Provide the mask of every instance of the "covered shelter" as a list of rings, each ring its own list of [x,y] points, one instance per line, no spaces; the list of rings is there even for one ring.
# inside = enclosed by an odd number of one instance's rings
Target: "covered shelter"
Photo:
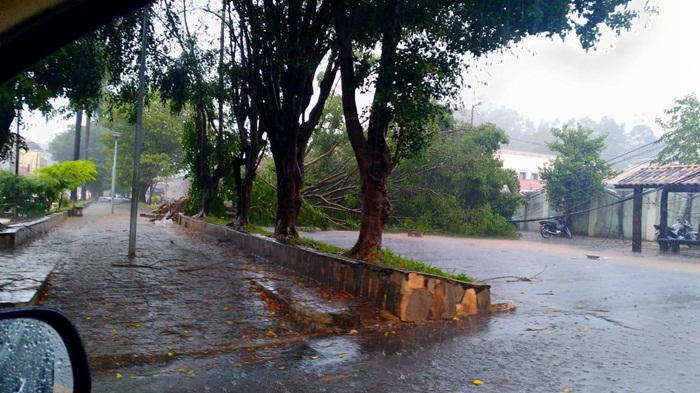
[[[660,236],[665,236],[668,226],[668,192],[685,193],[700,193],[700,165],[667,165],[665,166],[652,166],[644,168],[631,175],[620,180],[614,187],[618,189],[633,189],[633,195],[632,252],[641,252],[642,230],[642,199],[646,189],[651,190],[661,189],[660,210]]]

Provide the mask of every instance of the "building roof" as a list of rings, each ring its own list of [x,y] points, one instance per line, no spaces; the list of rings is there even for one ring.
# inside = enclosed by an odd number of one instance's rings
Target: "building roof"
[[[528,179],[519,179],[520,190],[521,192],[528,191],[534,191],[542,189],[544,187],[542,183],[538,180]]]
[[[700,192],[700,165],[668,165],[664,166],[650,166],[639,170],[620,180],[615,184],[615,188],[632,188],[636,187],[649,188],[667,187],[669,191],[680,192]]]

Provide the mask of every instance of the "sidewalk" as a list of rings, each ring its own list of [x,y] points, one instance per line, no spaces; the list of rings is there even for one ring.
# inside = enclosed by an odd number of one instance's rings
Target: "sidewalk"
[[[274,355],[264,349],[304,340],[308,334],[304,327],[293,322],[290,317],[270,295],[261,290],[256,281],[264,279],[267,287],[289,287],[294,285],[314,291],[325,291],[266,261],[247,254],[231,245],[183,229],[168,221],[151,222],[139,217],[137,232],[136,256],[133,260],[127,259],[129,215],[129,204],[115,205],[115,215],[110,215],[110,204],[96,203],[84,210],[84,217],[67,220],[62,226],[22,248],[15,250],[15,261],[22,265],[50,271],[55,264],[48,289],[41,301],[47,306],[60,309],[74,321],[85,343],[93,372],[117,372],[122,368],[139,364],[170,363],[178,360],[235,352],[242,363],[254,364]]]

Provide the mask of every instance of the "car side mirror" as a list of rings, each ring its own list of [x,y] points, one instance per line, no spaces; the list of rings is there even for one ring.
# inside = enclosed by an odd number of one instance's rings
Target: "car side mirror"
[[[25,392],[91,392],[91,378],[86,353],[76,328],[64,314],[47,308],[31,307],[18,309],[0,310],[0,392],[10,392],[14,393]]]

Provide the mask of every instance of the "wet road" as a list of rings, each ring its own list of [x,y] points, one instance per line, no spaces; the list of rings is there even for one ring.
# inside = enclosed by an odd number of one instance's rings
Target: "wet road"
[[[281,313],[274,314],[247,283],[266,263],[230,246],[192,235],[172,226],[139,223],[138,260],[116,256],[126,243],[125,218],[105,216],[98,204],[86,210],[84,220],[72,220],[61,230],[31,244],[55,258],[70,255],[59,262],[48,304],[62,308],[76,320],[97,370],[94,376],[95,392],[311,392],[472,392],[694,392],[700,384],[700,260],[693,252],[667,258],[650,251],[638,257],[611,243],[598,247],[584,241],[564,243],[564,239],[513,241],[386,235],[385,245],[396,251],[447,269],[468,273],[491,284],[494,301],[514,300],[519,308],[513,313],[421,325],[399,329],[379,325],[348,335],[309,337],[292,330]],[[357,235],[345,232],[318,232],[313,237],[344,246],[352,245]],[[517,277],[538,275],[533,281],[520,281]],[[271,328],[281,335],[273,338],[265,334]],[[586,254],[600,255],[604,259],[587,259]],[[475,378],[484,382],[479,387],[471,383]]]
[[[344,371],[358,376],[357,386],[344,391],[372,391],[371,384],[378,379],[390,384],[381,391],[470,391],[477,388],[470,383],[474,379],[482,380],[481,391],[504,392],[638,392],[696,392],[700,384],[700,261],[695,253],[683,250],[685,256],[662,256],[647,244],[644,255],[632,255],[624,244],[601,244],[585,239],[575,242],[556,239],[545,241],[527,234],[526,241],[440,238],[436,237],[410,238],[403,235],[387,235],[383,244],[401,254],[425,261],[442,268],[470,274],[491,284],[494,301],[514,300],[519,306],[516,312],[468,322],[464,331],[436,331],[427,328],[436,340],[421,340],[413,333],[402,333],[396,338],[403,341],[398,351],[386,350],[378,339],[351,365],[345,365]],[[321,232],[309,236],[342,246],[350,246],[355,239],[354,233]],[[516,278],[536,276],[533,281],[521,281]],[[599,260],[589,259],[586,255],[601,256]]]
[[[519,305],[516,312],[484,318],[474,317],[457,321],[430,323],[400,330],[378,327],[352,335],[312,338],[275,349],[270,361],[252,366],[241,366],[239,355],[231,354],[193,360],[198,374],[189,376],[176,373],[179,364],[135,368],[133,372],[152,376],[134,382],[135,391],[292,392],[695,392],[700,384],[700,263],[692,252],[680,257],[658,255],[652,248],[639,257],[626,251],[627,246],[610,243],[600,246],[593,240],[564,243],[556,240],[547,242],[531,237],[524,241],[435,238],[408,238],[403,235],[387,235],[385,245],[398,252],[429,261],[438,266],[467,272],[485,280],[501,276],[530,277],[539,274],[532,282],[500,277],[491,281],[495,301],[514,300]],[[310,236],[343,246],[351,245],[355,238],[354,233],[322,232]],[[588,259],[586,255],[602,255],[600,260]],[[476,378],[484,382],[479,386],[472,384]]]

